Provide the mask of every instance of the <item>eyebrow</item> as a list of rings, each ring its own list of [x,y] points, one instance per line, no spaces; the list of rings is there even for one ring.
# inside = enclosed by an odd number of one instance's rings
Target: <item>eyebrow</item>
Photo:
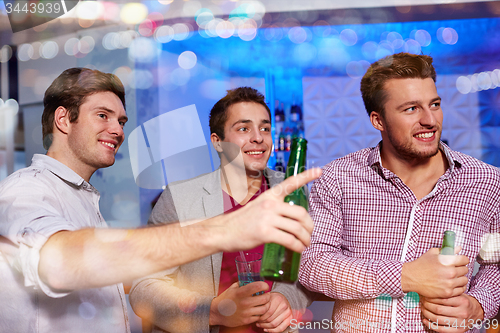
[[[414,100],[412,101],[408,101],[403,103],[396,108],[397,109],[401,109],[407,107],[405,106],[416,105],[420,105],[421,103],[422,102],[418,100]],[[431,103],[435,103],[437,101],[441,101],[441,97],[438,96],[431,100]]]
[[[247,124],[249,123],[253,123],[253,121],[249,119],[240,119],[233,123],[231,127],[233,127],[238,124],[241,123]],[[261,124],[270,124],[271,122],[271,121],[266,119],[262,119],[261,122]]]
[[[104,106],[98,106],[94,108],[98,111],[105,111],[112,114],[116,114],[116,112],[115,111]],[[128,121],[128,117],[126,116],[123,116],[119,117],[120,122],[121,121],[126,122]]]

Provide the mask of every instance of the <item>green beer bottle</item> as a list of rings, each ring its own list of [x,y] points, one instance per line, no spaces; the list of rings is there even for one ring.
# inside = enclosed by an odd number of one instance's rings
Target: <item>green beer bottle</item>
[[[301,254],[287,249],[283,246],[273,243],[265,244],[261,268],[261,277],[267,280],[293,283],[297,280]],[[285,174],[285,178],[298,174],[305,170],[307,142],[304,138],[295,137],[292,142],[290,155]],[[305,192],[305,188],[303,187],[286,196],[284,201],[292,205],[299,205],[308,210],[308,201]]]
[[[444,233],[442,246],[440,252],[440,254],[447,255],[454,255],[455,240],[456,236],[455,232],[454,232],[450,230],[446,230]]]

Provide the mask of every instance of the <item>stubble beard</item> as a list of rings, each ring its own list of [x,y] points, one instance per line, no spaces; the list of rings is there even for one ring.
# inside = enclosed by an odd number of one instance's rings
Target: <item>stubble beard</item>
[[[435,149],[428,151],[421,151],[416,149],[412,146],[411,142],[402,142],[398,140],[392,135],[392,131],[388,130],[387,134],[390,144],[393,146],[395,151],[402,159],[410,161],[415,160],[422,160],[430,158],[438,154],[439,150],[439,144],[441,135],[441,131],[439,130],[436,131],[436,137],[437,137]]]

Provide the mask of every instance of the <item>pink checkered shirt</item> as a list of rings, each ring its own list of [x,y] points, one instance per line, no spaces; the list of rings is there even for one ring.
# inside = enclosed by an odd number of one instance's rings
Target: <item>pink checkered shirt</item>
[[[310,213],[315,223],[311,245],[303,252],[299,279],[306,288],[336,299],[331,326],[334,332],[391,332],[391,322],[394,332],[428,332],[421,322],[421,316],[418,295],[414,293],[403,294],[400,282],[403,263],[417,259],[432,247],[441,247],[443,232],[451,229],[457,233],[456,245],[463,246],[461,254],[467,255],[471,262],[469,266],[467,293],[477,299],[484,309],[485,318],[495,317],[500,304],[500,273],[498,264],[489,264],[479,261],[481,267],[473,279],[474,260],[480,251],[482,238],[485,234],[500,231],[500,170],[464,154],[451,150],[441,143],[441,150],[445,152],[450,167],[439,179],[431,193],[419,200],[400,178],[381,165],[380,145],[374,148],[367,148],[333,161],[324,167],[322,176],[312,186],[310,198]]]

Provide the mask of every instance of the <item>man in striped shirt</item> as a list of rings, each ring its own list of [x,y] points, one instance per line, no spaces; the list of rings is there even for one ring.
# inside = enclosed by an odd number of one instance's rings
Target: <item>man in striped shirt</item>
[[[452,150],[440,141],[443,116],[440,99],[435,86],[436,74],[430,56],[400,53],[382,59],[372,64],[361,81],[361,93],[372,125],[381,132],[382,140],[377,147],[364,149],[334,161],[324,167],[323,174],[313,185],[310,198],[310,213],[315,223],[311,245],[303,252],[299,282],[309,289],[336,299],[331,330],[341,332],[463,332],[493,325],[489,320],[497,313],[500,301],[500,272],[497,265],[479,261],[479,272],[473,277],[474,262],[480,250],[483,236],[500,230],[500,174],[498,169],[464,154]],[[457,235],[457,254],[451,262],[444,262],[439,250],[445,230],[454,230]]]

